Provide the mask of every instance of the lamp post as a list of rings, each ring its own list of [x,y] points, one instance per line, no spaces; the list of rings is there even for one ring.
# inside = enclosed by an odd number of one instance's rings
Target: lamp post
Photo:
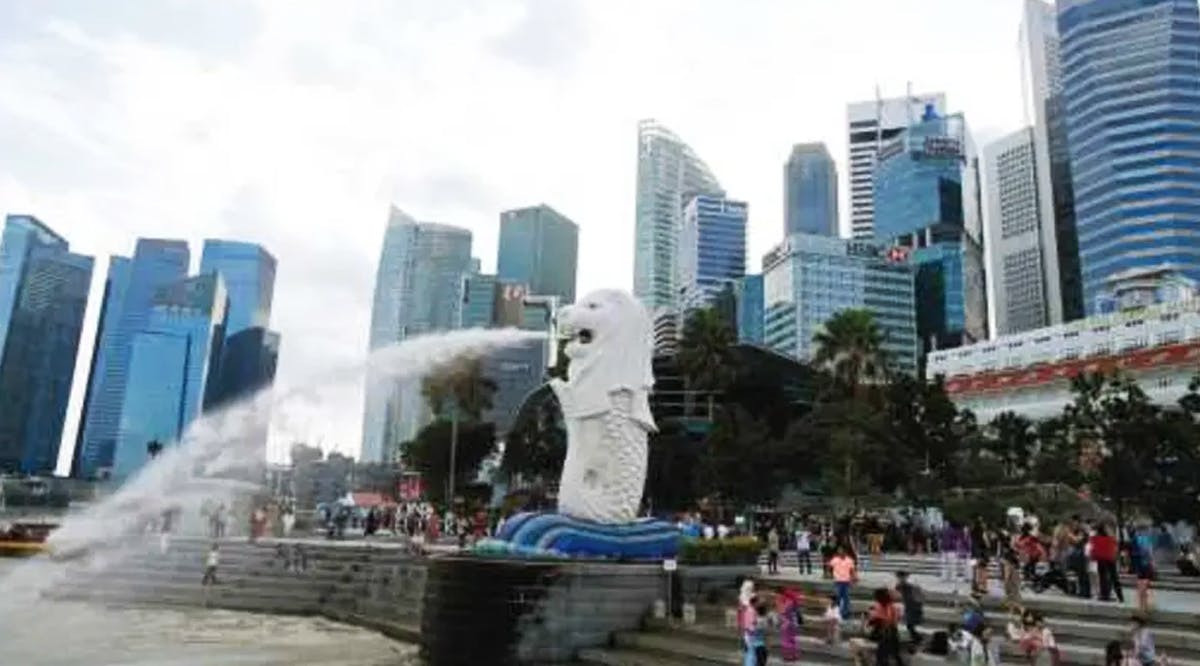
[[[458,427],[459,423],[457,401],[451,399],[449,408],[451,419],[451,431],[449,461],[449,471],[447,481],[447,494],[446,498],[447,506],[452,506],[454,497],[456,462],[458,438]]]

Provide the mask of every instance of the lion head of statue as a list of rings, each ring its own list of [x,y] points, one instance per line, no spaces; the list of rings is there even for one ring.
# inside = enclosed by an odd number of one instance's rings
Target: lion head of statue
[[[572,305],[561,308],[557,314],[558,334],[567,340],[564,351],[569,360],[568,381],[574,388],[605,393],[622,387],[637,391],[648,391],[653,385],[652,366],[653,336],[651,319],[641,303],[624,291],[607,289],[591,292]]]

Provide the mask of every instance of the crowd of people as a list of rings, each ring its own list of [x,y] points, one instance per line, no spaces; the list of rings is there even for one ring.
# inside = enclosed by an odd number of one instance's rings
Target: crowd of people
[[[904,571],[896,572],[894,586],[873,589],[871,606],[859,618],[852,617],[841,590],[827,598],[822,615],[808,620],[821,623],[821,634],[828,645],[847,645],[854,664],[882,666],[903,666],[913,654],[921,653],[948,658],[964,666],[1002,666],[1005,652],[1018,654],[1021,661],[1032,666],[1056,666],[1062,662],[1062,654],[1046,616],[1035,610],[1010,606],[1007,617],[997,621],[986,614],[979,595],[972,595],[962,604],[958,620],[926,636],[920,632],[924,617],[924,592]],[[769,634],[776,632],[781,660],[786,663],[801,663],[799,632],[805,621],[805,596],[795,588],[785,587],[776,592],[757,591],[753,579],[741,582],[735,620],[739,633],[744,666],[767,666],[769,655]],[[1168,662],[1156,650],[1147,614],[1139,612],[1132,615],[1128,634],[1121,640],[1109,640],[1104,646],[1105,666],[1162,666]],[[841,551],[835,558],[851,582],[858,581],[852,558]]]

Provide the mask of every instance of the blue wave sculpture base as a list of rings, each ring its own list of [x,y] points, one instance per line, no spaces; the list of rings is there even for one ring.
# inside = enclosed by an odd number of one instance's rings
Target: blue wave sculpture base
[[[474,551],[483,554],[510,555],[536,557],[568,557],[603,558],[623,560],[661,560],[677,557],[681,533],[676,525],[652,518],[640,519],[631,523],[616,525],[600,524],[554,513],[520,513],[508,520],[495,538],[480,542]]]

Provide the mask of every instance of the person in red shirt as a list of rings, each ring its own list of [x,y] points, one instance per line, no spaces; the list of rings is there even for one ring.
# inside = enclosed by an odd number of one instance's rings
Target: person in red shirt
[[[1097,565],[1101,601],[1111,601],[1111,593],[1115,593],[1117,600],[1123,603],[1123,594],[1117,569],[1118,545],[1116,538],[1110,535],[1107,526],[1101,524],[1090,540],[1090,557]]]

